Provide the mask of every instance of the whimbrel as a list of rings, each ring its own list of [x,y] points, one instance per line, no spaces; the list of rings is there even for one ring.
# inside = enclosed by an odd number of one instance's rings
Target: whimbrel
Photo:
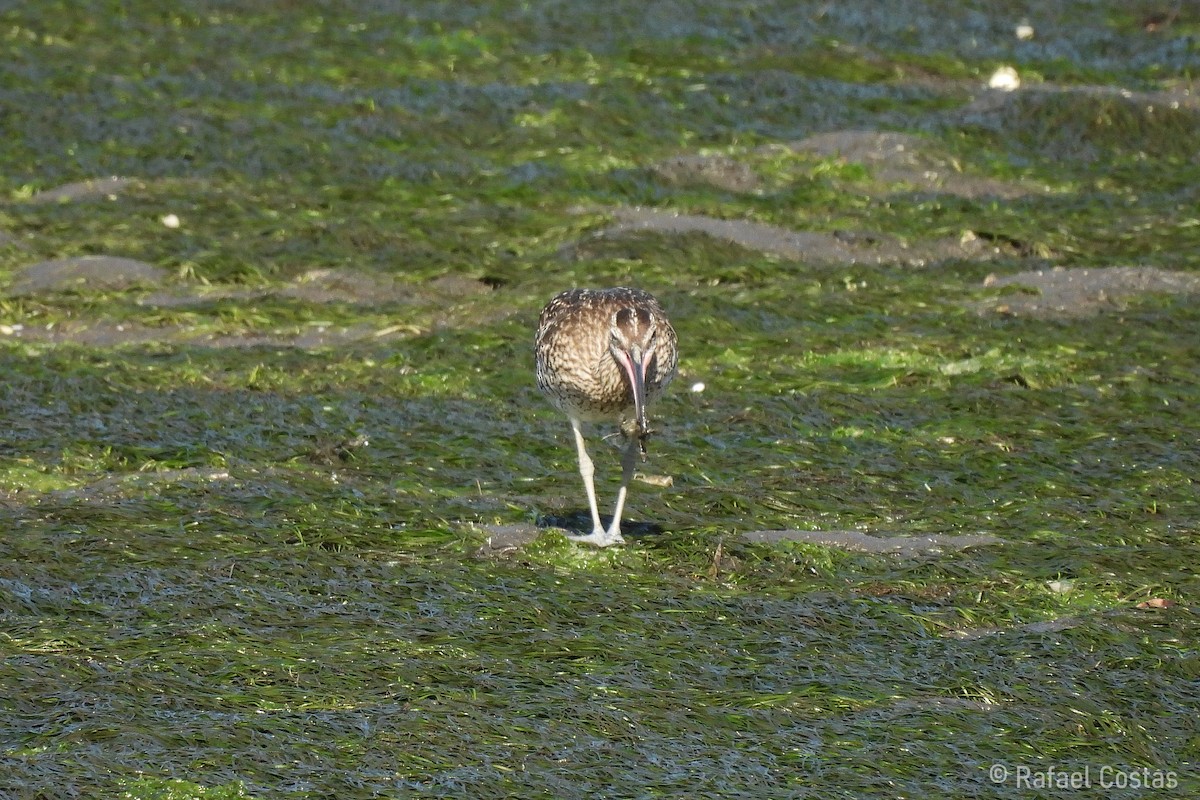
[[[628,288],[601,289],[575,289],[560,293],[541,311],[535,345],[537,384],[553,405],[566,414],[573,430],[579,463],[593,522],[592,534],[570,538],[601,547],[623,542],[619,523],[639,449],[645,457],[645,441],[651,432],[646,420],[647,407],[658,398],[677,371],[677,337],[660,303],[646,291]],[[627,440],[622,460],[622,479],[613,517],[607,530],[600,521],[594,485],[594,465],[585,448],[581,422],[616,421]]]

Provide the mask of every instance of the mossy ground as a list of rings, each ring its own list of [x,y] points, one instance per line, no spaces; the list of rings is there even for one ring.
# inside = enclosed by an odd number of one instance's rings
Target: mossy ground
[[[1156,90],[1187,86],[1200,66],[1195,13],[1148,34],[1126,4],[1046,3],[1031,43],[1011,35],[1026,7],[1007,3],[195,4],[44,2],[0,10],[5,143],[0,150],[0,278],[38,260],[97,253],[142,259],[171,270],[173,286],[263,289],[178,307],[147,304],[145,290],[0,298],[0,324],[47,332],[102,324],[164,330],[163,342],[95,345],[60,337],[5,337],[0,463],[0,794],[16,797],[956,797],[1073,796],[989,779],[989,766],[1090,770],[1096,792],[1102,766],[1174,773],[1174,790],[1104,789],[1109,798],[1200,794],[1199,625],[1200,313],[1193,297],[1148,296],[1100,317],[1057,320],[979,315],[983,276],[1038,265],[1200,268],[1200,113],[1067,93],[1032,95],[985,119],[955,115],[998,62],[1014,63],[1028,79]],[[584,504],[566,426],[532,388],[531,339],[538,308],[560,288],[629,283],[658,293],[681,335],[682,375],[660,407],[648,470],[673,476],[672,488],[632,487],[632,545],[597,553],[549,531],[517,553],[481,558],[482,526],[575,516]],[[690,235],[638,234],[569,254],[604,223],[603,207],[634,203],[817,231],[872,231],[914,242],[976,231],[1014,245],[1004,258],[913,267],[813,266]],[[1040,183],[1050,191],[1003,201],[880,188],[860,165],[756,148],[848,127],[917,131],[957,158],[964,173]],[[993,533],[1001,544],[923,558],[879,557],[808,545],[746,544],[741,531],[855,528],[884,534]],[[314,303],[272,292],[310,270],[335,268],[395,276],[412,297],[380,303]],[[655,179],[654,162],[689,152],[724,153],[752,166],[764,188],[750,194]],[[114,198],[35,203],[37,191],[114,174],[140,181]],[[381,331],[307,349],[286,343],[313,328]],[[618,460],[593,436],[604,501],[611,503]],[[426,288],[449,274],[493,289],[449,296]]]

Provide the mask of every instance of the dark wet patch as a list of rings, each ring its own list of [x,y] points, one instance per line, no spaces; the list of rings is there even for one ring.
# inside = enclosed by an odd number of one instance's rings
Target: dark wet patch
[[[585,534],[591,531],[591,521],[589,512],[581,511],[573,514],[542,517],[537,524],[495,524],[474,526],[487,537],[476,553],[480,557],[501,556],[518,551],[536,541],[541,535],[550,531],[556,531],[569,536]],[[622,533],[627,542],[663,534],[664,530],[659,524],[644,522],[622,521]]]
[[[573,535],[586,534],[592,532],[592,519],[588,510],[584,509],[573,513],[542,516],[537,523],[538,527],[544,529],[558,529]],[[621,530],[624,537],[628,540],[662,534],[665,529],[657,523],[622,519]],[[606,525],[612,520],[609,516],[601,514],[602,522]]]
[[[1049,270],[1027,271],[1005,276],[988,275],[983,285],[990,288],[1019,287],[1025,291],[1006,294],[979,304],[980,310],[1019,316],[1054,317],[1080,317],[1124,308],[1131,299],[1148,293],[1185,294],[1200,293],[1200,275],[1148,267],[1070,268],[1057,267]]]
[[[18,270],[8,292],[12,296],[71,291],[120,291],[141,287],[157,286],[167,279],[167,272],[159,267],[139,260],[111,256],[96,255],[57,259],[33,264]]]
[[[920,536],[880,536],[870,535],[854,530],[835,530],[819,531],[797,530],[762,530],[743,533],[742,538],[750,542],[775,544],[782,542],[798,542],[838,548],[852,551],[882,554],[891,554],[906,557],[960,550],[968,548],[998,544],[1003,540],[988,534],[935,534]]]

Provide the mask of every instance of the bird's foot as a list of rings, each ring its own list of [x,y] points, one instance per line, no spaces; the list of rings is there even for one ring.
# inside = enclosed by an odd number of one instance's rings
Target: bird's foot
[[[607,547],[612,545],[625,543],[619,531],[611,529],[607,531],[601,528],[596,528],[591,534],[585,535],[567,535],[568,539],[579,544],[588,544],[600,548]]]

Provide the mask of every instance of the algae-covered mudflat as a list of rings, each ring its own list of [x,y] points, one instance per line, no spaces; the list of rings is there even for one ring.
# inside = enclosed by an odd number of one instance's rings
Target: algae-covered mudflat
[[[0,795],[13,798],[728,797],[760,798],[1179,797],[1200,795],[1200,537],[1200,12],[1192,2],[809,2],[136,2],[48,1],[0,5],[0,751]],[[680,337],[681,374],[654,413],[656,433],[626,508],[625,547],[580,548],[561,534],[589,524],[568,426],[533,387],[532,335],[539,308],[561,288],[636,285],[660,297]],[[611,509],[620,456],[592,433],[602,504]],[[1013,92],[987,86],[1005,65],[1021,80]]]

